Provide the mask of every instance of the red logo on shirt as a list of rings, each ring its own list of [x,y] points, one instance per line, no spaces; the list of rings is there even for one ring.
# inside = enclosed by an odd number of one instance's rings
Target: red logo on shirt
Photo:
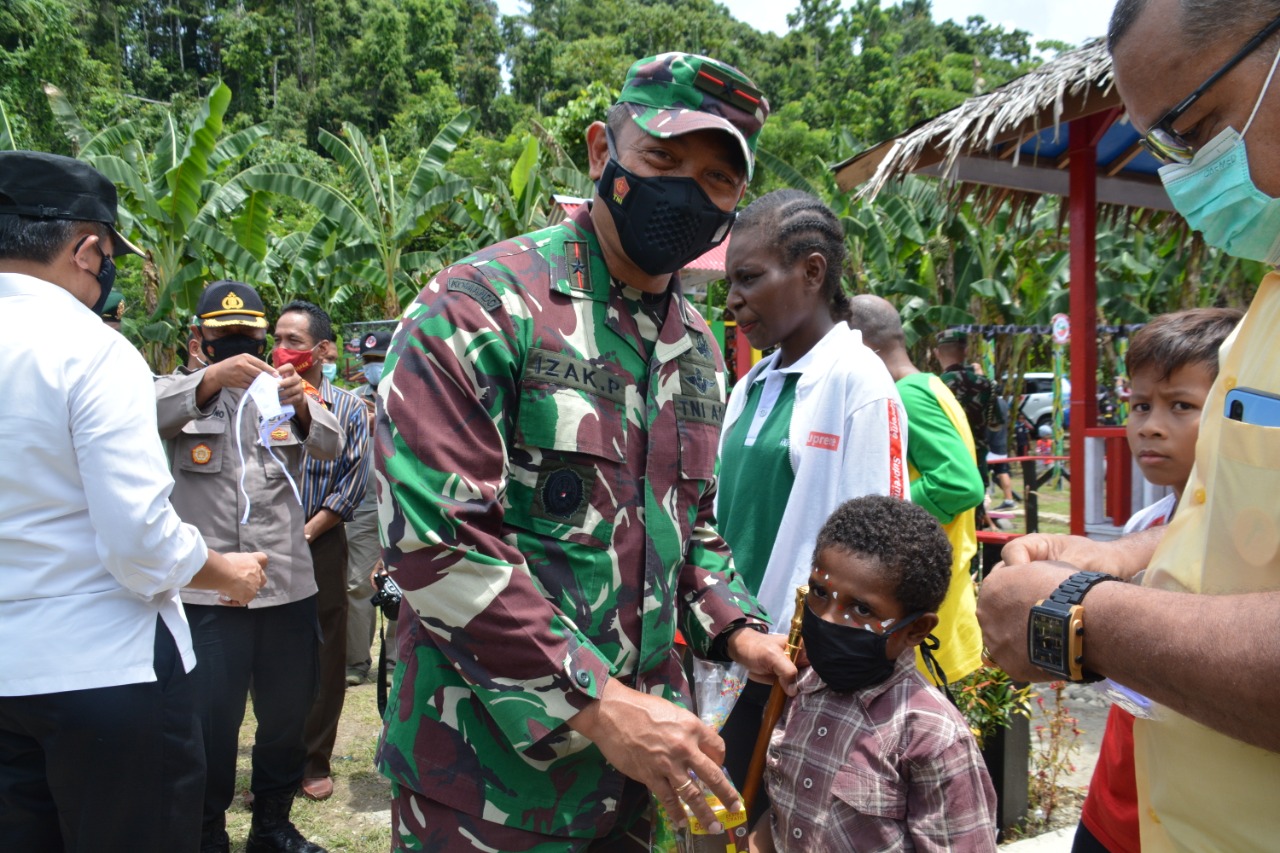
[[[212,457],[212,452],[210,448],[207,444],[202,443],[195,446],[190,452],[193,463],[200,465],[204,465],[209,463]]]
[[[889,450],[890,455],[889,464],[890,472],[889,497],[905,498],[907,494],[902,435],[898,408],[892,400],[887,401],[890,445]]]
[[[839,450],[840,436],[813,431],[809,435],[806,446],[833,451]]]

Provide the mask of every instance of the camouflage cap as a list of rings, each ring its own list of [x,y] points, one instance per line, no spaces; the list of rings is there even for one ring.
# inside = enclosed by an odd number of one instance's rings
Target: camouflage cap
[[[967,333],[959,329],[949,329],[939,333],[937,337],[937,343],[941,345],[950,344],[956,344],[965,345],[968,341],[968,337]]]
[[[761,128],[769,112],[768,102],[750,80],[735,68],[708,57],[689,53],[670,52],[642,59],[633,64],[627,74],[618,103],[627,105],[635,122],[654,137],[667,138],[702,129],[717,129],[730,132],[741,145],[747,166],[748,180],[753,174],[755,149]]]

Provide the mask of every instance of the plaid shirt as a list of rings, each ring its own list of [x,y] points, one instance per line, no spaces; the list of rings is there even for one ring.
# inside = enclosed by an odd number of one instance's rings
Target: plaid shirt
[[[777,850],[790,852],[847,850],[868,853],[907,851],[996,851],[996,797],[976,743],[960,713],[915,671],[913,654],[903,654],[886,682],[849,695],[836,694],[809,668],[798,681],[799,693],[791,700],[771,739],[765,776],[773,806],[771,827]]]
[[[368,415],[366,405],[353,393],[333,386],[328,380],[323,380],[319,389],[323,405],[335,415],[346,439],[342,454],[334,460],[322,460],[306,455],[301,488],[305,517],[310,520],[322,507],[329,509],[346,521],[350,521],[364,497],[370,468]]]

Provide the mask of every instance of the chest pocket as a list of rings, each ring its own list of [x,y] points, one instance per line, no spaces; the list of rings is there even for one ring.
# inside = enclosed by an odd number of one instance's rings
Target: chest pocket
[[[270,448],[285,465],[295,466],[302,444],[289,422],[285,422],[270,433]],[[270,480],[285,479],[285,470],[262,443],[260,437],[255,443],[265,478]]]
[[[514,526],[596,547],[607,547],[611,540],[618,496],[625,493],[625,429],[624,396],[619,385],[616,401],[610,396],[526,379],[522,389],[511,460],[506,519]]]
[[[875,820],[904,821],[906,816],[906,790],[900,779],[885,778],[866,768],[851,764],[838,769],[832,781],[833,805],[837,806],[835,814],[839,813],[841,804],[853,809],[858,816],[858,820]]]
[[[225,419],[212,417],[187,422],[176,439],[175,460],[179,470],[187,472],[215,474],[221,471],[227,449],[226,433],[227,427]]]

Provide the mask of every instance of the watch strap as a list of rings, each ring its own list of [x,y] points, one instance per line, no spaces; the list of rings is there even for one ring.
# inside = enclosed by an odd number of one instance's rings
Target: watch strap
[[[1108,581],[1122,581],[1119,577],[1107,573],[1094,571],[1078,571],[1060,584],[1051,595],[1049,600],[1068,607],[1082,606],[1082,602],[1086,594],[1097,584]],[[1077,683],[1091,683],[1100,680],[1102,676],[1080,667],[1081,676]],[[1083,656],[1083,634],[1080,638],[1081,659]],[[1069,670],[1072,662],[1064,662]]]
[[[1092,571],[1078,571],[1060,584],[1048,598],[1054,602],[1070,606],[1081,604],[1086,594],[1091,588],[1099,583],[1107,581],[1118,581],[1123,580],[1115,575],[1102,572]]]

